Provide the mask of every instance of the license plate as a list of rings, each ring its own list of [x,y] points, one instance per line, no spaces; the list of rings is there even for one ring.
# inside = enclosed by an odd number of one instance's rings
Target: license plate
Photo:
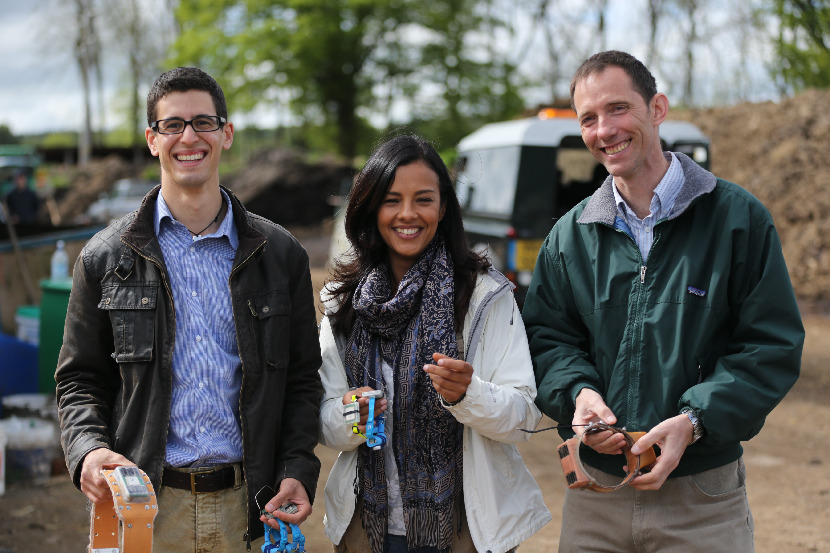
[[[515,259],[515,271],[533,271],[538,255],[543,243],[543,239],[533,240],[520,239],[516,240]]]

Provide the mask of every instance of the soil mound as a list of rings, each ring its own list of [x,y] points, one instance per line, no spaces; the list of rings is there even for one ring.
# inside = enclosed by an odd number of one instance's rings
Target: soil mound
[[[784,253],[795,290],[800,299],[816,307],[830,306],[830,192],[827,185],[830,172],[830,157],[823,152],[824,142],[830,134],[830,90],[810,90],[780,102],[748,103],[727,107],[669,112],[672,118],[685,119],[695,123],[711,140],[711,168],[714,173],[745,188],[762,201],[771,213],[780,234]]]
[[[295,151],[284,149],[266,149],[255,154],[241,170],[223,178],[223,183],[234,192],[250,211],[285,226],[294,227],[315,226],[333,217],[334,209],[328,200],[350,187],[354,169],[350,166],[331,160],[310,161],[303,155]]]

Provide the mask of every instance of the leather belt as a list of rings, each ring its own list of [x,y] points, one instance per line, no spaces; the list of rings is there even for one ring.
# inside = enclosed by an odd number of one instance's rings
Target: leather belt
[[[179,470],[169,467],[164,467],[162,478],[162,486],[186,490],[190,490],[194,495],[219,491],[233,487],[236,483],[235,468],[232,464],[220,468],[199,470],[192,472]]]
[[[594,423],[589,425],[581,436],[575,436],[566,441],[558,447],[558,451],[568,487],[572,489],[580,489],[585,488],[599,492],[610,492],[625,486],[639,474],[641,469],[653,464],[656,460],[656,453],[652,447],[639,455],[635,455],[630,451],[633,444],[646,433],[642,432],[631,432],[603,423]],[[582,441],[585,435],[608,430],[622,434],[626,442],[623,452],[626,458],[627,470],[625,478],[615,486],[606,486],[599,483],[586,472],[581,461],[579,452]]]

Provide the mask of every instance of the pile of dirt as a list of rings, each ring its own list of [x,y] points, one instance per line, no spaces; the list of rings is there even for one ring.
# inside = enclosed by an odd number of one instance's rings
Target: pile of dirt
[[[771,213],[781,237],[784,253],[795,290],[800,299],[817,307],[826,307],[830,302],[830,193],[827,177],[830,172],[830,157],[823,153],[824,141],[830,134],[830,90],[809,90],[781,102],[745,103],[730,107],[670,112],[672,118],[685,119],[695,123],[711,140],[711,169],[716,175],[741,185],[762,201]]]
[[[329,200],[350,187],[354,171],[351,166],[329,159],[311,161],[296,151],[284,149],[265,149],[252,156],[243,169],[233,174],[223,176],[222,181],[245,205],[252,212],[289,227],[301,227],[316,226],[332,217],[334,210]]]
[[[68,222],[82,220],[85,213],[91,204],[97,200],[102,193],[110,191],[114,182],[119,179],[135,176],[135,167],[118,156],[110,156],[102,159],[92,161],[84,167],[77,170],[73,175],[65,193],[56,198],[61,221]]]

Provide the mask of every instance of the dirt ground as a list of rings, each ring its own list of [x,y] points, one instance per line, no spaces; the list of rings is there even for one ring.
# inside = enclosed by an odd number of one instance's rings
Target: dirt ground
[[[821,420],[830,420],[830,405],[826,399],[830,390],[830,340],[830,316],[805,315],[807,334],[802,374],[794,389],[772,413],[760,435],[745,445],[745,457],[748,473],[748,492],[756,526],[756,549],[758,553],[805,553],[830,551],[830,532],[826,519],[830,511],[830,430]],[[65,473],[54,476],[43,486],[11,484],[0,499],[0,553],[29,553],[33,552],[82,553],[88,542],[88,516],[83,495],[73,487]],[[519,449],[541,488],[554,520],[520,547],[523,553],[555,553],[558,541],[561,507],[565,484],[555,450],[560,438],[552,433],[536,435]],[[316,553],[330,552],[330,545],[323,533],[322,522],[325,511],[323,488],[328,473],[336,457],[336,452],[319,445],[317,452],[323,464],[314,513],[302,528],[307,538],[307,552]],[[319,269],[313,272],[316,287],[320,286],[325,273]]]

